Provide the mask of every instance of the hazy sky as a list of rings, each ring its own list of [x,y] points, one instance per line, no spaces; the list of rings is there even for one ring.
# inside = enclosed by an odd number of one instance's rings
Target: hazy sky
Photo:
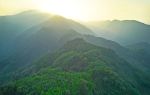
[[[108,20],[117,19],[122,20],[126,19],[131,20],[138,20],[150,24],[150,0],[0,0],[0,15],[14,14],[18,12],[30,9],[36,9],[44,11],[62,15],[69,18],[87,21],[95,20],[93,21],[100,20]]]

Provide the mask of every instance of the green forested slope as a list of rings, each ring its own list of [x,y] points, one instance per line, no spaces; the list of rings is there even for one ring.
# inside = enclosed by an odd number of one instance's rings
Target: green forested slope
[[[20,79],[15,81],[11,83],[7,86],[1,87],[0,91],[2,95],[16,95],[149,95],[150,92],[148,90],[150,86],[150,84],[149,80],[150,80],[149,76],[144,75],[139,69],[135,68],[123,59],[118,56],[115,52],[109,49],[99,47],[90,44],[81,39],[77,39],[72,41],[71,41],[66,44],[60,49],[54,53],[46,55],[37,61],[33,63],[29,66],[17,72],[16,71],[16,75],[18,78],[17,73],[19,72],[19,75],[22,75]]]

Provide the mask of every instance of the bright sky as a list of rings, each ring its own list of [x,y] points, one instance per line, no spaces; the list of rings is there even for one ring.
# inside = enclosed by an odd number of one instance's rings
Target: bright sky
[[[21,11],[32,9],[36,9],[51,13],[58,14],[64,16],[68,18],[79,20],[88,21],[107,20],[111,20],[115,19],[124,20],[126,19],[131,20],[136,20],[141,21],[145,23],[149,23],[150,25],[150,0],[0,0],[0,15],[3,15],[14,14]]]

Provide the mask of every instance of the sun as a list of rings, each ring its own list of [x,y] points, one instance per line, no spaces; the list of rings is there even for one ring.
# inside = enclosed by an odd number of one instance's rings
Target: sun
[[[69,0],[63,0],[63,2],[60,0],[43,0],[42,2],[38,1],[40,2],[37,2],[37,6],[38,10],[45,12],[51,13],[59,15],[70,18],[76,19],[80,19],[81,17],[82,16],[78,14],[81,14],[77,7],[71,6],[74,4],[71,4],[76,2],[69,2]]]
[[[94,4],[93,0],[32,0],[35,2],[33,2],[37,9],[44,12],[48,12],[48,13],[60,15],[65,17],[71,19],[79,21],[91,21],[107,17],[110,16],[107,14],[107,10],[105,10],[105,6],[103,5],[105,5],[104,1],[100,3],[99,2],[100,1],[96,0],[97,2],[95,3]]]
[[[82,20],[86,21],[89,17],[88,16],[90,15],[85,15],[88,13],[84,10],[86,9],[81,5],[80,6],[76,0],[42,0],[44,1],[38,0],[40,1],[36,0],[37,9],[41,11],[55,14],[63,16],[69,18],[78,20]]]

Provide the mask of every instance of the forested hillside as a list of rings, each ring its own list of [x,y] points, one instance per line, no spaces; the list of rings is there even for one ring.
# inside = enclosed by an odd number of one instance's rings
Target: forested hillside
[[[34,11],[28,11],[14,15],[6,16],[0,16],[0,95],[150,95],[150,46],[148,38],[149,31],[148,33],[149,26],[139,22],[133,21],[116,21],[104,23],[102,24],[103,28],[108,29],[119,32],[120,37],[124,36],[124,38],[120,40],[107,39],[100,37],[96,34],[90,29],[78,22],[56,15],[49,15]],[[134,36],[135,39],[128,43],[129,39],[132,35],[125,37],[124,32],[128,29],[129,31],[125,34],[129,35],[129,32],[133,30],[133,34],[136,35],[136,31],[135,26],[139,28],[144,30],[143,34]],[[142,33],[139,29],[138,33]],[[114,37],[117,35],[111,35]]]
[[[52,54],[49,54],[43,57],[39,60],[27,68],[24,68],[21,73],[21,75],[26,75],[21,77],[23,77],[23,78],[11,83],[7,86],[2,87],[1,90],[1,94],[6,93],[4,94],[10,95],[14,92],[14,95],[28,95],[26,94],[37,95],[117,95],[147,95],[149,86],[149,77],[144,76],[141,71],[133,67],[127,62],[116,55],[115,52],[109,49],[98,47],[88,43],[81,39],[77,39],[72,41],[71,41],[66,44],[59,50]],[[143,82],[139,79],[137,78],[139,77],[143,77]],[[147,89],[147,91],[145,94],[145,89]],[[28,75],[30,77],[24,77]]]

